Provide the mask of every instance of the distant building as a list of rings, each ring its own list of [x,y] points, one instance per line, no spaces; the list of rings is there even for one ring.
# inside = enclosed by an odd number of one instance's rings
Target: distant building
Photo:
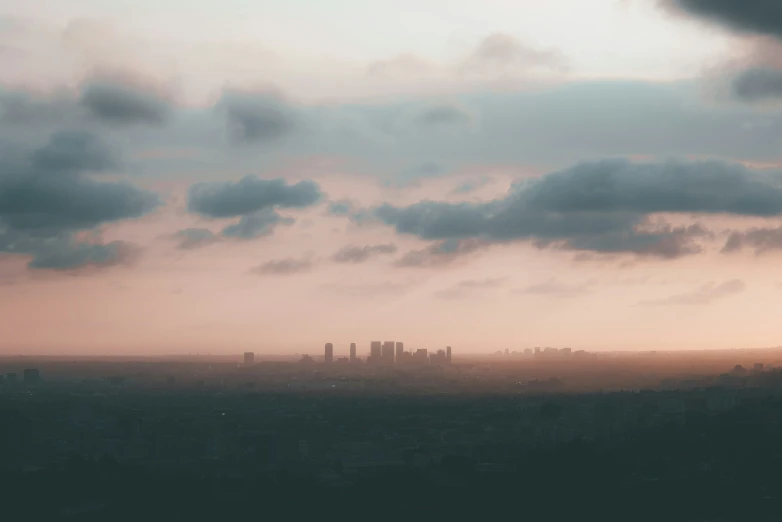
[[[329,364],[333,362],[333,344],[331,343],[326,343],[325,346],[325,363]]]
[[[381,359],[382,347],[382,341],[371,341],[370,354],[368,362],[375,363],[375,364],[380,363]]]
[[[533,353],[531,348],[528,348],[524,350],[524,355],[527,356],[531,356],[532,354]]]
[[[418,349],[413,356],[414,363],[421,365],[425,365],[429,363],[428,356],[428,349]]]
[[[350,361],[348,357],[342,357],[337,359],[337,363],[340,364],[348,364]]]
[[[762,363],[755,363],[753,367],[755,371],[762,371],[764,368],[764,364]]]
[[[444,365],[448,362],[445,350],[439,350],[433,354],[429,358],[429,363],[433,365]]]
[[[25,369],[23,372],[23,382],[26,384],[32,384],[37,383],[40,379],[40,373],[38,369]]]
[[[309,364],[313,363],[313,361],[312,357],[306,354],[303,354],[299,362],[303,364]]]
[[[561,354],[566,356],[570,356],[572,353],[572,352],[571,348],[564,348],[561,350]]]
[[[350,346],[350,362],[356,362],[357,358],[356,349],[357,351],[356,343],[351,343]]]
[[[451,362],[452,353],[452,349],[451,346],[447,346],[446,349],[446,355],[448,362]]]
[[[399,360],[404,352],[404,343],[402,342],[396,342],[395,345],[395,356],[397,360]]]
[[[16,384],[18,381],[18,377],[17,373],[13,372],[11,372],[6,374],[6,382],[9,384]]]
[[[250,365],[254,364],[254,352],[245,352],[244,355],[244,364],[249,366]]]
[[[384,341],[382,347],[381,357],[383,365],[394,366],[394,359],[395,341]]]
[[[536,356],[540,355],[541,350],[540,347],[535,347],[534,350],[534,355]]]

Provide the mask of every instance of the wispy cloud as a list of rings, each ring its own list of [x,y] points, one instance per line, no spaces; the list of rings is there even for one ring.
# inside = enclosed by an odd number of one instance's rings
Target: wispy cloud
[[[513,290],[513,293],[518,294],[543,295],[562,298],[576,297],[587,293],[596,282],[590,281],[580,284],[568,284],[559,282],[555,277],[543,282],[525,287],[527,288]]]
[[[719,284],[712,282],[705,284],[691,292],[676,294],[666,298],[641,302],[642,305],[705,305],[724,298],[741,293],[745,290],[746,286],[742,280],[736,279]]]
[[[468,297],[484,290],[497,288],[503,286],[507,281],[507,277],[498,278],[472,279],[462,281],[448,288],[435,292],[435,296],[444,299],[459,299]]]

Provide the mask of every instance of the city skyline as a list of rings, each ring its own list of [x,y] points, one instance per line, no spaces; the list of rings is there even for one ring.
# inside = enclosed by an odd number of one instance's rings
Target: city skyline
[[[0,0],[0,335],[0,355],[265,354],[312,353],[327,338],[343,351],[355,339],[408,339],[405,348],[438,348],[444,338],[462,354],[554,346],[593,351],[761,348],[781,345],[775,311],[782,298],[782,278],[776,268],[782,254],[782,21],[775,4],[758,0],[726,1],[712,7],[695,0],[521,0],[401,2],[207,0],[197,12],[179,0],[95,0],[15,2]]]

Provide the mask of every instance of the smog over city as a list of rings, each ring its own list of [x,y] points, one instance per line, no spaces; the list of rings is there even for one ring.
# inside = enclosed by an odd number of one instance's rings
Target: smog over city
[[[782,63],[782,3],[776,0],[207,0],[0,0],[0,512],[11,520],[394,519],[500,519],[711,522],[780,520],[782,411]]]

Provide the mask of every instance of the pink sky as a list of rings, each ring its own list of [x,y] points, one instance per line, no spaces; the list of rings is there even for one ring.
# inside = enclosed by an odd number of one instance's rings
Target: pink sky
[[[658,7],[660,2],[558,1],[542,10],[527,2],[452,2],[445,17],[409,3],[343,4],[363,14],[367,26],[345,27],[332,9],[280,2],[249,8],[237,1],[207,2],[199,17],[175,0],[140,2],[131,15],[122,1],[36,2],[34,10],[0,0],[0,333],[0,354],[313,353],[331,341],[339,355],[354,341],[366,352],[371,340],[397,340],[411,347],[474,353],[542,346],[595,350],[766,347],[780,344],[774,313],[782,299],[782,278],[776,269],[782,253],[779,94],[757,102],[729,92],[748,64],[779,72],[774,57],[782,36],[742,34]],[[400,266],[454,240],[476,250],[428,266]],[[186,229],[209,229],[212,240],[193,248],[181,248],[175,234]],[[267,219],[268,232],[234,239],[230,225]],[[333,254],[349,246],[373,252],[359,263],[337,263]],[[298,182],[314,183],[321,197],[302,203],[292,187]],[[651,223],[662,229],[660,241],[647,249],[643,230],[629,225]],[[210,182],[211,200],[198,209],[190,187]],[[259,189],[231,190],[246,175],[258,176]],[[350,215],[330,213],[331,204],[351,201]],[[683,248],[668,256],[655,249],[673,245]],[[280,179],[282,196],[263,183]],[[283,275],[279,266],[307,267]],[[271,263],[277,274],[257,269]],[[396,215],[379,212],[385,203]]]

